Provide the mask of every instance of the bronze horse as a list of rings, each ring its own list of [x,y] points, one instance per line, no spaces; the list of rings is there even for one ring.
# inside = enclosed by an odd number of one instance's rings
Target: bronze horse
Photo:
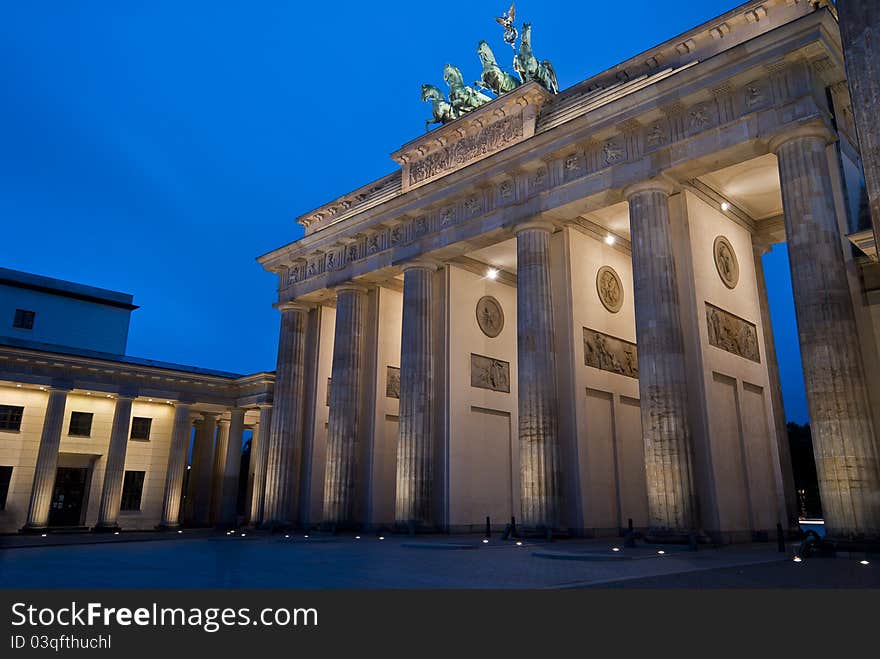
[[[480,81],[475,81],[474,86],[489,90],[499,96],[510,91],[520,86],[522,81],[515,76],[502,70],[498,64],[491,49],[485,40],[481,40],[478,45],[478,52],[483,68]]]

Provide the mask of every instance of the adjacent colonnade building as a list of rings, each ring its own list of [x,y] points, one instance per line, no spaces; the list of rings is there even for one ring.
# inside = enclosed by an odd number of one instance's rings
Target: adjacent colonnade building
[[[62,529],[127,530],[197,526],[235,526],[246,520],[259,523],[262,512],[262,486],[268,443],[260,429],[269,426],[274,376],[271,372],[246,376],[125,356],[130,314],[134,307],[131,295],[0,268],[0,532],[44,532]],[[244,430],[252,432],[248,474],[239,473]],[[244,485],[243,510],[239,498],[239,479]]]

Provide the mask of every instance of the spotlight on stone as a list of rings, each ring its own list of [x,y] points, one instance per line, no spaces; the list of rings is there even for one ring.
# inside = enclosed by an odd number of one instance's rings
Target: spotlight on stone
[[[720,206],[722,211],[726,212],[730,209],[730,205],[727,201],[723,201]]]
[[[498,276],[499,272],[497,269],[493,268],[489,268],[487,271],[486,275],[488,279],[492,280],[496,280]]]
[[[609,234],[605,237],[604,242],[608,245],[614,245],[616,241],[616,237],[611,234]]]

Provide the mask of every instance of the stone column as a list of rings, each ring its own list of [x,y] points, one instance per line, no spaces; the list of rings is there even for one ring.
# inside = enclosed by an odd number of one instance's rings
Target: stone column
[[[762,324],[764,331],[764,350],[766,357],[772,409],[777,439],[777,452],[780,470],[782,491],[785,507],[785,521],[788,527],[796,527],[798,518],[797,499],[794,482],[793,471],[777,358],[771,320],[762,257],[771,250],[768,245],[753,242],[754,260]]]
[[[805,127],[774,139],[770,145],[778,159],[794,298],[815,457],[826,532],[830,537],[880,536],[880,469],[859,341],[842,249],[842,240],[835,211],[826,147],[835,137],[822,125]]]
[[[259,422],[254,428],[251,449],[251,458],[254,464],[253,475],[253,481],[249,519],[251,525],[259,525],[263,519],[264,499],[269,440],[269,432],[271,427],[272,405],[265,404],[260,406],[260,413]]]
[[[231,409],[227,443],[225,451],[225,461],[222,479],[222,495],[220,513],[220,519],[218,523],[232,528],[237,526],[237,502],[238,498],[241,455],[245,409]]]
[[[550,280],[550,239],[554,228],[551,223],[531,222],[515,227],[517,247],[517,302],[518,408],[522,498],[522,526],[542,533],[559,527],[561,507],[561,469],[559,455],[555,330]]]
[[[695,500],[691,431],[689,426],[684,345],[676,267],[673,251],[669,207],[671,188],[666,182],[654,180],[638,184],[626,190],[630,213],[636,330],[638,350],[640,403],[645,454],[650,527],[657,532],[686,532],[698,527]]]
[[[49,390],[47,404],[35,469],[27,520],[22,532],[32,532],[41,530],[47,527],[57,468],[58,454],[62,431],[68,389],[54,387]]]
[[[227,451],[229,441],[230,421],[225,419],[219,419],[213,459],[211,482],[211,503],[210,524],[217,525],[221,524],[223,490]]]
[[[203,412],[204,421],[201,431],[196,433],[193,450],[192,466],[190,478],[193,482],[192,493],[192,523],[196,526],[208,526],[210,523],[213,457],[215,448],[215,437],[218,414]]]
[[[119,530],[118,521],[121,501],[124,471],[131,419],[133,397],[120,394],[117,398],[114,413],[104,475],[98,520],[94,530],[101,531]]]
[[[354,517],[355,477],[359,445],[362,370],[365,359],[365,344],[366,289],[356,285],[345,285],[337,289],[336,317],[332,366],[324,490],[323,517],[324,524],[333,527],[351,527],[355,521]]]
[[[298,462],[301,449],[305,392],[305,356],[309,306],[295,303],[286,303],[280,307],[282,314],[274,396],[274,406],[269,440],[264,504],[263,525],[271,527],[292,525],[295,520],[295,512]]]
[[[402,323],[398,450],[397,455],[395,518],[397,524],[414,528],[431,526],[432,518],[432,466],[434,423],[432,399],[434,383],[433,328],[433,302],[434,275],[439,266],[435,263],[419,261],[404,266],[403,314]]]
[[[171,442],[167,466],[163,504],[162,520],[159,527],[166,529],[174,529],[180,526],[181,503],[183,491],[183,484],[192,432],[191,405],[187,403],[178,402],[175,406],[175,411],[171,436]]]
[[[866,184],[866,188],[876,242],[880,245],[880,128],[880,48],[880,10],[876,0],[843,0],[837,4],[847,76]]]

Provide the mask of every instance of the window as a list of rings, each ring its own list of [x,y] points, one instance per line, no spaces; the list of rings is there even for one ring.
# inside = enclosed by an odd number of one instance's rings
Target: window
[[[125,471],[120,509],[124,511],[139,511],[141,507],[141,499],[145,475],[145,471]]]
[[[9,466],[0,466],[0,511],[5,510],[6,503],[13,467]]]
[[[89,437],[90,436],[93,414],[84,412],[77,412],[75,411],[71,413],[70,425],[69,426],[68,435],[75,436]]]
[[[30,310],[16,309],[13,324],[14,328],[29,330],[33,329],[35,316],[35,312]]]
[[[135,440],[149,440],[152,420],[151,418],[137,417],[133,417],[131,429],[130,439]]]
[[[0,405],[0,430],[12,431],[16,432],[20,430],[24,407],[5,405]]]

